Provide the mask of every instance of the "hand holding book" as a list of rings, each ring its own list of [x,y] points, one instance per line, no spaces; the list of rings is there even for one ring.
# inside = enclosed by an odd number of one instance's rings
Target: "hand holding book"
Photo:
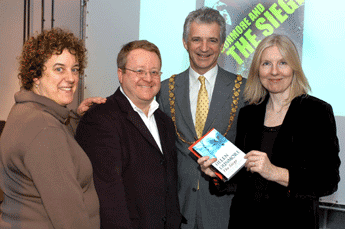
[[[211,177],[212,177],[216,178],[217,176],[215,172],[212,168],[212,164],[218,160],[215,158],[211,158],[210,160],[209,156],[205,156],[200,158],[197,161],[200,166],[201,170],[207,175]]]
[[[192,154],[191,157],[195,156],[200,159],[196,160],[200,164],[202,171],[213,178],[215,174],[219,178],[224,181],[228,181],[232,177],[243,167],[246,161],[245,154],[215,129],[209,130],[209,132],[199,139],[192,145],[189,148]],[[212,158],[209,160],[207,159]]]

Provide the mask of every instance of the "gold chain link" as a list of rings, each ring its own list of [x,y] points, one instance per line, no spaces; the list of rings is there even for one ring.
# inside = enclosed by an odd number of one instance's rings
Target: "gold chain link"
[[[185,143],[191,145],[195,143],[187,141],[177,129],[176,121],[175,106],[175,96],[174,92],[175,88],[175,76],[177,75],[172,75],[169,79],[169,94],[170,108],[172,120],[174,124],[176,133],[179,139]],[[227,129],[223,136],[225,137],[230,129],[232,125],[235,118],[238,107],[240,91],[240,87],[242,83],[242,76],[237,74],[237,78],[235,80],[235,84],[233,90],[233,95],[232,97],[233,101],[231,105],[231,109],[228,128]]]

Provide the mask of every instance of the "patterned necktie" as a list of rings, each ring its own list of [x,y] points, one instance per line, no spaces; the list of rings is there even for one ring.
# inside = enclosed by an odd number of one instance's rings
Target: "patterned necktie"
[[[209,103],[208,94],[206,88],[205,81],[205,77],[203,76],[201,76],[197,79],[200,81],[201,85],[198,95],[197,105],[196,114],[196,120],[195,127],[198,138],[202,137],[202,133],[204,128],[208,113],[209,107]]]

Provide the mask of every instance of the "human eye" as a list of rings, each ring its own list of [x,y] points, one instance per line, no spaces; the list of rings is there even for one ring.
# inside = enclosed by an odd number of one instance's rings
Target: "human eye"
[[[271,64],[267,61],[265,61],[261,64],[264,66],[269,66]]]
[[[74,73],[79,73],[79,70],[81,69],[77,68],[73,68],[72,71]]]
[[[139,69],[135,71],[139,76],[143,76],[145,73],[145,71],[141,69]]]
[[[199,42],[200,40],[201,39],[197,37],[193,37],[195,38],[192,38],[192,42]]]
[[[281,61],[279,64],[280,67],[284,67],[288,66],[288,63],[285,61]]]
[[[63,72],[63,68],[61,67],[57,67],[56,66],[55,71],[59,72]]]
[[[153,70],[152,72],[151,70],[151,75],[155,77],[159,76],[160,74],[160,72],[155,70]]]
[[[210,42],[214,43],[218,43],[218,39],[214,39],[216,38],[210,40],[212,41]]]

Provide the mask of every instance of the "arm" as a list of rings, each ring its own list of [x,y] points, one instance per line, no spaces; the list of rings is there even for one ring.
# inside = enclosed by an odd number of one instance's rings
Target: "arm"
[[[207,157],[202,157],[197,160],[199,161],[197,161],[200,166],[201,170],[207,175],[215,179],[211,179],[210,184],[212,190],[214,186],[215,187],[219,193],[227,192],[228,193],[232,193],[236,191],[238,180],[239,178],[240,180],[243,175],[243,173],[244,169],[242,169],[233,177],[228,181],[226,182],[225,183],[218,178],[210,166],[218,159],[214,158],[209,159],[208,155]],[[245,134],[243,122],[242,123],[240,117],[244,117],[239,115],[237,120],[237,128],[235,145],[240,149],[243,150],[244,143],[243,141],[245,138]],[[241,111],[241,109],[239,113],[240,115]]]
[[[48,127],[37,135],[37,136],[31,144],[25,156],[24,161],[25,165],[30,173],[32,180],[40,195],[43,204],[49,218],[56,229],[87,229],[92,227],[89,217],[88,210],[89,206],[85,206],[83,198],[83,191],[76,176],[75,167],[71,153],[71,147],[65,133],[60,129]]]
[[[101,104],[106,102],[106,98],[98,97],[89,97],[91,98],[84,99],[76,110],[70,110],[70,113],[69,128],[72,134],[75,135],[75,132],[79,123],[80,119],[90,108],[93,104]]]
[[[98,97],[89,97],[91,98],[84,99],[81,103],[77,109],[77,112],[76,112],[79,116],[83,116],[88,109],[94,104],[99,104],[104,103],[106,102],[106,98]]]
[[[294,152],[294,156],[296,159],[295,163],[288,168],[290,177],[289,188],[293,194],[304,196],[312,196],[317,197],[329,195],[336,191],[338,183],[340,179],[339,174],[340,159],[339,158],[339,146],[338,139],[336,135],[336,128],[335,121],[332,109],[330,105],[322,103],[322,106],[310,106],[305,110],[311,110],[311,112],[303,111],[308,117],[303,125],[300,125],[304,128],[296,135],[296,152]]]
[[[161,89],[157,95],[156,96],[156,100],[159,104],[159,109],[165,113],[167,112],[164,110],[164,105],[162,96],[161,92],[162,93],[164,89],[163,90],[164,85],[162,85]]]
[[[92,112],[87,112],[82,119],[77,129],[76,138],[78,142],[88,155],[92,163],[94,171],[94,178],[96,190],[98,194],[100,202],[100,210],[101,224],[103,228],[132,228],[130,216],[126,200],[126,192],[122,175],[124,162],[123,153],[121,149],[121,144],[120,135],[117,131],[116,122],[120,120],[114,120],[114,116],[110,117],[105,114],[103,114]]]

